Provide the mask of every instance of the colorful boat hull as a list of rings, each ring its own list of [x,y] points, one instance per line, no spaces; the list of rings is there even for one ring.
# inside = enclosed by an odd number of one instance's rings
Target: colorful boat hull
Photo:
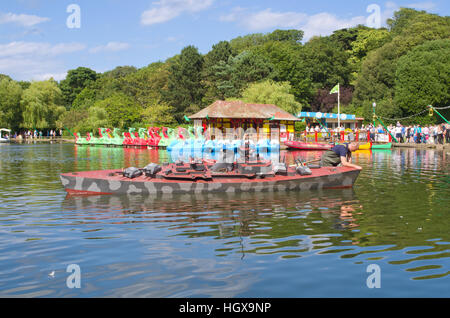
[[[363,144],[359,146],[359,150],[370,150],[372,148],[372,144],[370,143],[365,143],[367,144]]]
[[[387,143],[383,144],[372,144],[372,148],[373,150],[380,149],[391,149],[392,147],[392,143]]]
[[[371,143],[367,143],[359,146],[359,150],[366,150],[387,149],[391,149],[392,147],[392,143],[377,144]]]
[[[295,175],[291,176],[274,175],[270,177],[249,179],[249,178],[230,177],[213,179],[209,181],[205,180],[169,180],[162,178],[150,178],[145,176],[129,179],[118,174],[116,170],[109,170],[66,173],[60,175],[61,182],[68,193],[82,195],[123,194],[139,194],[146,195],[150,194],[195,193],[212,193],[223,192],[227,193],[246,192],[296,191],[335,188],[349,188],[353,186],[361,170],[345,167],[323,167],[319,169],[312,169],[312,175],[306,176]]]

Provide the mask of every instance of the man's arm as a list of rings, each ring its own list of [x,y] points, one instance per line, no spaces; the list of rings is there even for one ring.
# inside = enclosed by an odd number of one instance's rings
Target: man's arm
[[[345,166],[358,169],[361,170],[362,170],[362,167],[359,166],[351,163],[352,162],[349,162],[345,156],[343,158],[341,155],[341,162],[342,166]]]

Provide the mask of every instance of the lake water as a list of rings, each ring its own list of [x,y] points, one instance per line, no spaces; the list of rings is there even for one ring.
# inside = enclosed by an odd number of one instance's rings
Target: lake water
[[[172,196],[159,198],[132,196],[67,197],[58,176],[63,172],[143,166],[150,162],[159,162],[168,159],[167,151],[97,147],[80,147],[69,144],[0,145],[0,297],[15,297],[296,297],[450,297],[450,221],[450,154],[444,151],[407,149],[355,153],[354,159],[364,168],[353,189],[274,193]],[[71,273],[66,270],[70,264],[77,264],[81,271],[81,288],[67,288],[67,280]],[[290,152],[286,155],[290,163],[296,155],[310,160],[321,156],[318,152]],[[380,288],[368,288],[367,280],[380,282]],[[371,264],[377,264],[379,271],[367,271]]]

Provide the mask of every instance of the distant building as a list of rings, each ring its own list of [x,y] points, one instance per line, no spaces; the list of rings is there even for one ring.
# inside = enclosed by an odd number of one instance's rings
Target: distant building
[[[332,113],[308,112],[302,112],[297,115],[301,119],[306,119],[307,124],[315,126],[318,125],[324,126],[329,129],[333,129],[338,127],[338,114]],[[358,118],[354,115],[344,114],[340,114],[340,123],[345,129],[349,128],[350,129],[361,128],[362,124],[364,120],[363,118]]]
[[[300,121],[298,118],[274,105],[268,104],[257,104],[245,103],[241,101],[217,101],[188,118],[194,121],[194,126],[202,125],[205,130],[214,128],[218,128],[225,134],[227,128],[242,128],[244,132],[249,128],[254,128],[258,134],[264,138],[277,138],[280,142],[294,139],[294,128],[295,122]]]

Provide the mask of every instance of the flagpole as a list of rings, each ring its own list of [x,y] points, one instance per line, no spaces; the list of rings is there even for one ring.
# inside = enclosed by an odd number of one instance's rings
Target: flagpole
[[[338,128],[340,132],[340,86],[338,82]]]

